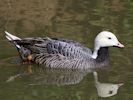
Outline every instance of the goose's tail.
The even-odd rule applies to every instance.
[[[20,47],[17,43],[16,41],[18,40],[18,41],[22,39],[18,37],[13,35],[6,31],[5,32],[6,35],[5,36],[10,42],[14,43],[15,46],[19,49],[20,49]]]

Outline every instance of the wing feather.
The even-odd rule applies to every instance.
[[[72,43],[70,43],[62,41],[53,40],[53,41],[48,42],[46,46],[47,50],[49,54],[60,54],[67,57],[75,58],[84,57],[82,58],[87,57],[91,58],[92,52],[91,50],[83,46],[75,44],[74,42]]]
[[[77,58],[89,58],[87,57],[91,58],[92,52],[90,49],[77,42],[70,40],[61,39],[57,39],[53,38],[55,39],[43,38],[25,38],[25,39],[20,42],[22,43],[18,43],[24,46],[26,48],[31,49],[29,50],[33,53],[41,53],[56,54],[60,54],[66,57]]]

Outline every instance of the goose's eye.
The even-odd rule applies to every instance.
[[[108,39],[113,39],[110,37],[108,37]]]
[[[110,89],[109,94],[112,94],[114,92],[111,90]]]

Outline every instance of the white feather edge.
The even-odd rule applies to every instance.
[[[6,37],[9,41],[16,40],[21,40],[21,39],[13,35],[12,35],[6,31],[5,30],[6,36]],[[15,44],[17,48],[22,48],[20,46],[15,43],[13,44]]]
[[[6,38],[11,41],[12,40],[22,40],[20,38],[13,35],[6,31],[5,30]]]
[[[9,41],[13,41],[12,40],[10,37],[6,36],[6,37]]]

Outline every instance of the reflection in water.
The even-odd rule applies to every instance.
[[[98,93],[98,96],[103,97],[109,97],[117,94],[119,87],[123,85],[123,83],[118,84],[106,83],[102,83],[98,81],[98,77],[97,72],[93,72],[94,77],[95,81],[95,85]]]
[[[32,85],[42,85],[46,84],[51,85],[49,84],[53,85],[57,85],[60,86],[65,85],[76,84],[80,82],[84,77],[85,76],[90,72],[88,71],[83,70],[67,69],[59,69],[47,68],[37,67],[29,65],[28,68],[28,72],[20,73],[16,75],[9,77],[9,79],[5,82],[10,82],[15,80],[17,78],[26,78],[28,75],[28,80],[30,80],[30,83],[27,84]],[[93,72],[94,78],[95,86],[97,90],[98,96],[103,97],[109,97],[117,94],[119,87],[123,85],[123,83],[118,84],[108,83],[102,83],[98,81],[98,77],[97,72]]]
[[[80,82],[87,73],[87,71],[78,70],[70,69],[56,69],[58,68],[54,69],[50,68],[34,67],[36,66],[32,67],[31,65],[29,66],[28,67],[28,73],[24,72],[24,73],[19,74],[9,77],[7,81],[5,82],[10,82],[15,80],[16,78],[23,77],[23,78],[28,76],[30,81],[30,85],[37,85],[50,84],[63,85],[76,84]]]
[[[24,74],[17,74],[13,76],[11,76],[9,77],[7,81],[6,79],[6,82],[10,82],[15,80],[17,78],[21,77],[22,75],[26,75]]]
[[[76,84],[80,82],[87,73],[86,71],[76,70],[68,69],[70,70],[66,69],[56,69],[42,68],[44,69],[40,68],[38,72],[38,69],[36,69],[36,72],[31,75],[30,78],[32,79],[32,83],[30,85],[49,84],[64,85]]]

